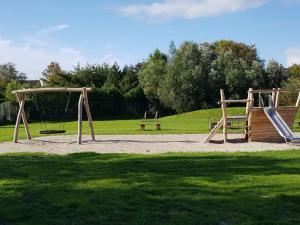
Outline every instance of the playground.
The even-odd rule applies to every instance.
[[[298,110],[300,103],[300,91],[283,89],[257,90],[249,89],[247,99],[240,99],[231,100],[225,98],[225,94],[223,89],[220,90],[221,113],[218,120],[214,126],[210,126],[210,130],[209,135],[191,131],[174,130],[163,127],[158,117],[158,113],[156,113],[153,119],[147,117],[147,112],[141,121],[131,121],[138,123],[134,126],[140,127],[139,135],[127,135],[127,131],[119,131],[120,135],[109,135],[109,131],[106,131],[105,135],[95,137],[95,130],[88,99],[88,93],[93,90],[89,88],[40,88],[38,89],[25,89],[13,91],[19,103],[19,111],[13,133],[13,143],[8,143],[0,144],[0,148],[1,152],[39,152],[65,154],[77,152],[93,151],[99,153],[154,153],[177,152],[210,152],[214,151],[219,152],[252,151],[275,150],[296,149],[298,145],[297,133],[292,130],[297,117]],[[65,135],[66,129],[48,129],[39,131],[39,136],[47,135],[46,136],[32,139],[26,114],[24,107],[27,94],[36,93],[47,93],[51,94],[59,92],[79,93],[77,131],[77,137],[73,135]],[[296,100],[288,105],[281,106],[282,95],[287,93],[296,96]],[[188,118],[193,112],[185,116],[179,115],[171,117],[174,121],[170,123],[170,128],[176,127],[175,122],[181,119],[183,124],[187,124]],[[83,133],[84,124],[83,119],[83,105],[86,113],[89,137]],[[21,121],[23,121],[26,140],[19,141],[19,133]],[[245,104],[245,108],[228,108],[228,104]],[[204,113],[199,110],[199,118],[203,120]],[[147,128],[155,132],[151,135],[147,135]],[[69,99],[65,110],[68,111]],[[238,121],[238,127],[233,125]],[[122,127],[116,124],[118,130]],[[221,137],[219,130],[223,131]],[[209,112],[209,118],[213,114]],[[201,127],[200,123],[195,125]],[[189,124],[194,123],[194,127],[196,120]],[[170,135],[173,133],[177,135]]]
[[[298,101],[289,107],[285,106],[279,110],[288,111],[287,116],[279,117],[280,111],[271,111],[280,124],[273,125],[272,120],[267,116],[269,108],[277,110],[280,106],[275,107],[276,102],[263,100],[257,92],[258,100],[249,99],[232,101],[224,98],[220,100],[221,108],[197,111],[160,118],[152,118],[94,121],[82,115],[82,108],[88,109],[86,98],[79,98],[78,111],[78,121],[65,122],[63,131],[58,129],[60,121],[47,123],[47,130],[41,130],[38,122],[22,124],[25,118],[21,95],[19,100],[20,108],[16,124],[2,126],[0,132],[0,199],[0,224],[97,224],[137,224],[280,224],[297,224],[300,220],[299,213],[299,146],[296,137],[300,136],[298,124]],[[246,103],[247,107],[226,107],[230,103],[238,102]],[[260,140],[253,140],[257,131],[268,133]],[[249,127],[249,122],[255,122],[253,113],[259,112],[259,122]],[[268,90],[270,93],[278,97],[278,90]],[[76,89],[72,90],[83,94],[86,89]],[[256,129],[267,125],[268,129]],[[287,127],[283,126],[285,121],[289,121]],[[61,88],[54,91],[66,91]],[[250,105],[256,102],[258,106]]]

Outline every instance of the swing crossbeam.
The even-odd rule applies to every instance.
[[[24,108],[25,102],[25,95],[32,93],[46,93],[65,92],[69,92],[69,93],[73,92],[80,93],[78,105],[78,127],[77,144],[81,144],[82,140],[82,106],[84,106],[88,120],[89,125],[91,134],[92,140],[95,140],[94,128],[88,100],[88,92],[92,92],[92,89],[83,87],[84,88],[38,88],[14,90],[12,93],[15,94],[19,103],[19,109],[15,127],[14,131],[14,135],[13,142],[16,143],[18,142],[18,136],[19,128],[22,118],[26,132],[27,140],[31,140],[31,137],[29,127]],[[64,130],[45,130],[40,134],[45,134],[64,133]]]
[[[36,93],[59,92],[74,92],[81,93],[83,92],[83,88],[34,88],[30,89],[25,89],[15,90],[11,92],[14,94],[18,93],[22,94],[31,93]],[[90,92],[93,90],[90,88],[85,88],[86,92]]]

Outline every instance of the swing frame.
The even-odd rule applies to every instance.
[[[78,125],[77,140],[77,144],[82,144],[82,106],[84,106],[88,120],[88,122],[90,129],[91,136],[93,141],[95,141],[95,136],[94,131],[93,122],[90,110],[88,98],[88,92],[92,92],[91,88],[82,87],[84,88],[39,88],[27,89],[23,89],[12,91],[13,94],[15,94],[19,104],[19,108],[14,131],[13,143],[17,143],[18,139],[19,127],[22,119],[25,129],[27,140],[31,140],[30,130],[29,129],[29,125],[24,108],[25,102],[25,98],[26,94],[37,93],[48,93],[67,92],[72,93],[70,92],[80,93],[78,104]]]

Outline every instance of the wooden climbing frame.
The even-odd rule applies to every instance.
[[[289,127],[291,128],[295,120],[296,115],[300,104],[300,89],[285,89],[275,88],[268,90],[254,90],[249,87],[247,99],[237,100],[226,100],[225,97],[224,90],[220,90],[221,101],[222,117],[219,121],[211,131],[205,142],[209,142],[217,132],[219,129],[223,128],[223,137],[224,143],[227,142],[228,134],[228,124],[233,121],[239,121],[244,120],[246,124],[245,129],[245,139],[249,141],[278,141],[283,139],[274,128],[272,124],[267,117],[264,112],[263,106],[258,107],[254,107],[254,94],[269,94],[273,105],[277,111]],[[227,105],[231,103],[246,103],[246,111],[245,116],[227,116]],[[291,106],[280,106],[280,93],[287,93],[290,92],[294,92],[298,93],[298,96],[295,105]]]

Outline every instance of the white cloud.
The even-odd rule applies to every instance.
[[[109,44],[104,47],[107,49],[114,49],[116,47],[113,45]]]
[[[11,41],[9,40],[7,40],[0,38],[0,47],[3,46],[5,46],[11,44]]]
[[[107,63],[112,64],[117,61],[121,66],[130,63],[132,63],[136,60],[134,56],[130,55],[114,54],[110,54],[114,47],[113,45],[108,45],[103,48],[109,51],[102,55],[94,56],[88,56],[82,53],[81,49],[63,44],[58,40],[52,38],[50,34],[68,29],[69,25],[60,24],[55,26],[49,27],[22,38],[23,41],[14,41],[13,43],[9,40],[0,37],[0,64],[11,62],[16,64],[18,70],[27,74],[29,79],[39,79],[42,72],[51,61],[58,62],[64,70],[71,70],[78,63],[82,65],[89,63]]]
[[[38,35],[41,36],[47,36],[55,32],[61,31],[66,29],[70,27],[70,25],[66,24],[60,24],[55,26],[49,27],[48,27],[38,32]]]
[[[64,69],[72,69],[72,65],[74,65],[79,62],[82,63],[86,63],[86,59],[79,50],[71,48],[58,48],[54,49],[38,48],[25,46],[0,45],[0,63],[14,62],[17,66],[17,69],[21,72],[25,72],[30,79],[36,79],[40,78],[42,72],[51,61],[59,62]]]
[[[300,64],[300,48],[290,48],[285,51],[286,59],[288,67],[289,66],[290,66],[294,64]]]
[[[249,8],[257,7],[262,5],[268,0],[166,0],[163,2],[155,2],[151,4],[136,4],[125,6],[120,8],[121,13],[126,16],[130,16],[141,19],[146,19],[150,20],[159,21],[169,19],[174,17],[178,17],[187,19],[191,19],[200,17],[204,17],[239,11]]]

